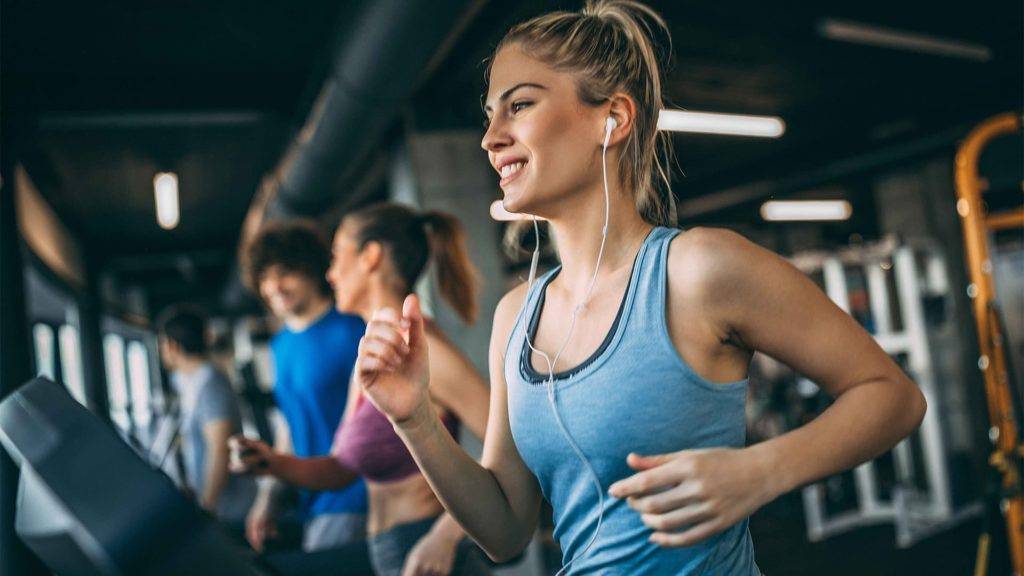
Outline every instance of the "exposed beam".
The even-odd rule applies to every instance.
[[[39,127],[44,130],[62,131],[68,130],[121,129],[156,128],[183,128],[248,126],[263,123],[267,118],[267,114],[255,111],[153,111],[147,112],[103,113],[90,114],[70,113],[62,114],[58,113],[42,115],[39,120]]]
[[[695,198],[679,202],[678,213],[683,221],[743,204],[760,200],[776,195],[783,195],[813,188],[832,181],[921,156],[952,145],[967,132],[970,126],[960,125],[911,141],[870,151],[826,164],[818,168],[803,170],[797,169],[771,177],[762,178],[752,182],[703,194]]]

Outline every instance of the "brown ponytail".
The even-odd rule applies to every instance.
[[[424,271],[431,257],[435,260],[441,295],[467,324],[475,321],[478,310],[476,295],[480,279],[469,257],[463,228],[456,218],[448,214],[435,211],[419,214],[409,207],[393,203],[379,203],[346,215],[345,220],[355,223],[355,238],[361,249],[369,242],[379,242],[384,246],[397,274],[401,290],[407,293],[411,291]]]
[[[441,295],[457,312],[464,321],[471,323],[475,321],[478,311],[476,296],[479,280],[478,275],[469,257],[463,228],[456,218],[443,212],[431,211],[422,215],[430,242],[430,250],[437,267],[436,271]]]

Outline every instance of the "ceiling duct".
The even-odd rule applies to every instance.
[[[318,214],[336,201],[339,183],[346,183],[376,146],[401,109],[481,5],[480,1],[456,0],[371,0],[344,14],[336,38],[330,70],[305,122],[286,151],[275,172],[276,191],[266,206],[265,219]]]
[[[381,142],[398,113],[446,54],[460,34],[482,7],[486,0],[365,0],[343,13],[332,47],[333,56],[327,76],[302,127],[297,133],[276,167],[263,181],[253,200],[243,226],[240,248],[257,232],[263,220],[318,216],[327,211],[344,191],[343,186],[355,186],[358,182],[356,171],[366,166],[366,160]],[[252,304],[251,296],[243,286],[236,264],[222,293],[222,303],[228,310],[241,310]]]

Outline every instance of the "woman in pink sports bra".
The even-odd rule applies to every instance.
[[[234,470],[276,477],[295,486],[314,490],[337,489],[362,476],[366,481],[369,498],[367,530],[371,562],[378,576],[396,576],[408,574],[467,575],[487,574],[489,569],[480,552],[443,508],[389,420],[352,385],[341,426],[337,430],[331,456],[305,459],[277,452],[262,442],[238,438],[244,455]],[[337,310],[370,320],[374,310],[389,307],[399,309],[432,258],[435,265],[441,294],[467,323],[476,317],[475,272],[468,257],[461,227],[455,217],[437,212],[419,213],[397,204],[378,204],[346,215],[335,234],[328,278],[335,292]],[[489,393],[485,382],[462,353],[453,346],[436,326],[428,322],[430,389],[435,408],[453,436],[460,421],[480,439],[486,428]]]

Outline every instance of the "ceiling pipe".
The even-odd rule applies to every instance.
[[[378,145],[382,137],[423,80],[427,77],[482,5],[482,1],[452,0],[374,0],[362,2],[354,11],[346,13],[337,33],[332,65],[308,115],[274,172],[275,190],[265,207],[264,218],[316,215],[335,203],[342,186],[353,179],[355,172]]]
[[[245,218],[239,245],[240,253],[266,220],[321,216],[342,201],[348,204],[360,180],[358,171],[365,168],[404,106],[445,57],[460,35],[484,5],[486,0],[365,0],[343,14],[331,48],[333,55],[328,74],[305,120],[276,167],[263,179]],[[227,309],[243,309],[251,300],[241,282],[239,269],[236,265],[222,294],[222,301]]]

